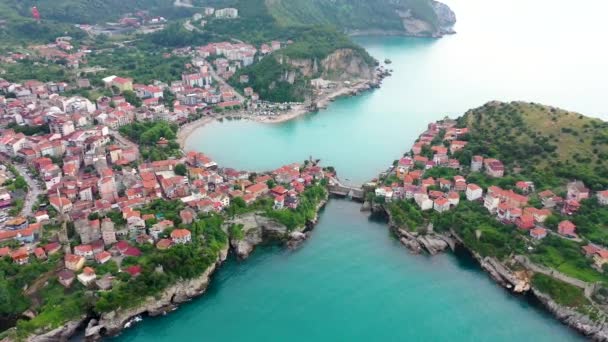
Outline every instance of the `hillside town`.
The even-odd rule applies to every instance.
[[[455,152],[461,151],[467,144],[468,128],[458,128],[456,121],[445,119],[438,122],[429,124],[427,130],[421,134],[409,152],[399,159],[385,177],[385,185],[375,187],[375,197],[384,202],[389,202],[405,200],[414,202],[421,211],[433,211],[439,214],[455,209],[463,200],[480,203],[499,222],[527,232],[533,241],[540,241],[550,234],[577,242],[584,241],[577,232],[575,224],[569,218],[558,222],[554,230],[546,226],[546,222],[551,215],[567,218],[577,214],[581,207],[581,201],[595,197],[600,205],[608,206],[608,189],[593,193],[582,181],[574,180],[567,184],[562,196],[555,194],[551,189],[536,189],[535,183],[523,179],[507,185],[509,189],[504,189],[496,185],[491,185],[485,188],[468,180],[475,174],[495,180],[505,177],[505,167],[500,160],[479,155],[472,156],[470,165],[461,165],[459,160],[452,158]],[[603,271],[602,266],[608,262],[608,247],[591,243],[584,246],[581,252],[593,259],[595,265],[599,271]],[[447,174],[455,174],[451,177],[433,177],[428,175],[432,170]]]
[[[45,261],[55,255],[62,255],[62,262],[55,275],[63,286],[70,287],[75,279],[84,286],[106,291],[111,288],[117,274],[107,273],[102,277],[96,276],[96,268],[113,260],[119,266],[118,272],[125,272],[136,278],[143,270],[136,263],[120,268],[123,258],[137,259],[145,253],[140,246],[149,244],[162,251],[177,245],[190,243],[192,235],[186,227],[203,215],[222,214],[235,200],[246,207],[262,200],[271,210],[298,210],[301,194],[309,187],[332,175],[312,162],[287,165],[270,172],[256,173],[220,167],[210,158],[202,153],[192,151],[185,153],[174,147],[175,156],[157,161],[142,157],[141,145],[118,133],[120,129],[136,123],[185,123],[223,108],[255,107],[259,98],[250,88],[245,88],[246,99],[224,82],[238,66],[250,64],[258,53],[266,54],[281,47],[280,42],[271,42],[260,50],[248,44],[216,43],[192,49],[184,49],[174,52],[194,57],[181,79],[170,83],[136,84],[133,79],[114,75],[103,78],[103,87],[97,90],[104,94],[94,101],[79,95],[68,95],[82,88],[93,88],[87,79],[78,79],[76,83],[36,81],[10,82],[0,78],[0,155],[3,165],[0,171],[0,258],[7,257],[19,265]],[[185,207],[173,215],[179,217],[179,223],[166,218],[167,213],[142,213],[140,208],[147,208],[157,200],[177,201]],[[70,50],[68,38],[58,38],[57,43],[45,47],[46,54],[61,58],[86,58],[86,54],[58,55],[54,49]],[[149,147],[163,150],[175,142],[162,136]],[[175,99],[170,103],[166,102],[167,93]],[[211,63],[205,59],[211,56],[218,57]]]

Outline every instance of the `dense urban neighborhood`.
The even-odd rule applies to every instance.
[[[247,172],[219,166],[210,158],[197,151],[184,152],[176,139],[180,125],[232,112],[275,116],[278,107],[286,111],[292,104],[263,103],[251,87],[243,87],[242,94],[227,83],[237,70],[291,42],[272,41],[257,48],[250,44],[226,42],[176,49],[166,57],[185,58],[181,78],[168,82],[156,81],[140,85],[131,77],[112,75],[97,79],[77,78],[73,82],[29,80],[10,81],[0,78],[0,154],[2,162],[0,169],[0,253],[2,273],[7,277],[1,288],[13,297],[1,306],[2,314],[19,319],[24,311],[30,320],[18,320],[16,334],[20,337],[42,333],[83,315],[92,309],[100,313],[131,307],[179,280],[199,276],[220,259],[229,239],[244,239],[241,227],[226,221],[250,212],[262,214],[293,231],[306,229],[327,194],[324,187],[334,175],[310,159],[303,164],[294,163],[266,173]],[[89,48],[73,48],[70,37],[58,37],[55,43],[33,47],[31,55],[13,53],[3,57],[3,63],[56,63],[67,60],[66,68],[78,69],[86,64]],[[30,298],[40,295],[47,296],[54,292],[53,299],[40,303]],[[195,269],[174,268],[175,263],[191,263]],[[247,75],[240,75],[238,83],[247,85]],[[139,288],[153,279],[156,285]],[[190,258],[187,253],[199,253],[200,257]],[[227,10],[222,16],[237,15]]]

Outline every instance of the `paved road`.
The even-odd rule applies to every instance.
[[[138,148],[138,145],[120,134],[120,133],[116,131],[110,130],[110,133],[114,138],[117,142],[125,146],[129,147],[133,147]]]
[[[219,76],[211,65],[209,65],[209,70],[210,74],[215,81],[219,83],[222,87],[225,87],[231,90],[235,95],[238,100],[242,103],[244,103],[246,99],[245,98],[245,97],[238,92],[221,77]]]
[[[22,213],[23,216],[27,217],[33,215],[32,209],[33,205],[37,200],[39,195],[44,193],[39,185],[38,181],[34,179],[26,173],[27,169],[22,165],[17,164],[13,164],[18,171],[28,184],[29,190],[26,196]]]

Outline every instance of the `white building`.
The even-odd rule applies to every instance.
[[[472,201],[482,198],[483,192],[482,188],[475,184],[468,184],[466,192],[466,196],[467,200]]]

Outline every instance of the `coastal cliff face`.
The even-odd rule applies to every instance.
[[[531,291],[555,317],[565,324],[580,332],[589,338],[595,341],[608,341],[608,324],[604,322],[593,321],[590,317],[572,309],[558,304],[549,296],[545,294],[533,287]]]
[[[432,1],[433,8],[437,16],[438,20],[438,32],[440,35],[447,34],[451,34],[455,33],[453,28],[457,20],[454,11],[447,5],[438,1]]]
[[[280,81],[285,81],[291,84],[295,83],[298,77],[311,78],[320,77],[327,80],[339,81],[356,80],[373,80],[375,73],[375,67],[367,62],[359,52],[351,49],[337,49],[326,57],[320,61],[316,59],[294,59],[279,54],[276,58],[279,63],[289,65],[291,70],[285,72],[282,76]]]
[[[174,308],[178,305],[187,301],[192,298],[202,295],[206,290],[210,282],[210,278],[218,266],[227,258],[228,252],[228,245],[220,253],[218,257],[217,262],[210,266],[198,277],[192,279],[181,281],[169,287],[156,297],[148,297],[138,306],[131,308],[117,310],[102,314],[96,324],[89,324],[85,335],[88,340],[96,340],[102,335],[114,335],[119,333],[124,327],[126,323],[134,317],[146,313],[152,316],[159,315]]]
[[[239,259],[245,259],[249,256],[256,246],[266,241],[273,240],[283,240],[288,239],[289,233],[286,227],[268,218],[255,213],[251,213],[249,214],[243,215],[230,222],[231,223],[243,225],[242,226],[243,239],[239,239],[231,238],[230,243],[233,250],[235,252]]]
[[[248,258],[257,245],[267,242],[285,242],[288,247],[293,249],[297,247],[310,236],[305,232],[309,227],[313,227],[318,222],[318,211],[327,204],[327,199],[320,202],[316,209],[317,214],[315,218],[309,222],[306,227],[301,227],[293,231],[289,231],[286,226],[266,217],[256,213],[250,213],[239,217],[229,222],[229,224],[238,224],[243,225],[241,229],[243,234],[241,239],[231,238],[230,244],[237,257],[242,260]]]
[[[335,51],[324,59],[322,60],[321,64],[323,72],[322,74],[322,78],[332,80],[346,81],[347,80],[357,79],[372,80],[375,74],[373,65],[369,65],[360,55],[351,49],[340,49]]]

